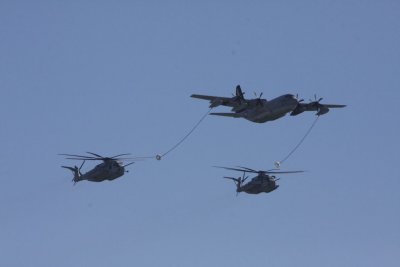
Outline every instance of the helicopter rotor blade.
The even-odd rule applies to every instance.
[[[224,169],[237,171],[244,172],[249,172],[256,173],[258,172],[243,169],[235,168],[227,167],[217,166],[213,166],[217,168],[222,168]]]
[[[135,163],[136,162],[131,162],[127,164],[122,167],[126,167]]]
[[[98,154],[91,152],[85,152],[87,153],[95,156],[100,159],[116,159],[121,156],[131,155],[130,153],[126,153],[120,154],[110,157],[104,157]]]
[[[101,160],[103,159],[93,158],[80,158],[68,157],[65,159],[76,160],[84,160],[82,161],[89,160]]]
[[[84,159],[81,165],[78,170],[80,171],[83,166],[85,162],[85,161]]]
[[[113,158],[105,157],[107,158],[103,158],[108,160],[119,161],[117,160],[121,161],[130,160],[130,161],[135,160],[140,160],[136,158]]]
[[[89,156],[86,156],[71,154],[57,154],[60,155],[72,157],[78,157],[83,159],[87,158],[94,159],[98,157]]]
[[[235,166],[244,170],[245,169],[251,172],[258,172],[255,170],[247,167],[239,166]]]
[[[98,154],[90,152],[85,152],[87,153],[95,156],[99,158],[104,158],[104,157]]]
[[[132,155],[129,153],[123,153],[125,154],[120,154],[109,158],[113,159],[117,158],[121,156]]]
[[[302,173],[305,171],[266,171],[263,173],[270,174],[287,174],[298,173]]]
[[[229,170],[239,171],[241,172],[256,173],[261,174],[259,173],[272,174],[282,174],[297,173],[301,173],[305,171],[273,171],[276,169],[272,169],[267,171],[262,170],[256,171],[249,168],[243,167],[237,168],[225,167],[219,166],[215,166],[213,167],[221,168]]]
[[[110,157],[104,157],[98,154],[91,152],[85,152],[93,156],[80,155],[74,154],[68,154],[62,153],[57,155],[67,156],[66,160],[67,159],[76,160],[101,160],[105,161],[112,160],[116,161],[121,160],[121,161],[126,160],[138,160],[142,159],[140,157],[136,158],[123,158],[120,156],[124,156],[131,155],[130,153],[126,153],[120,154]]]

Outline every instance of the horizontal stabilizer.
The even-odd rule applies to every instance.
[[[209,100],[211,101],[219,97],[214,96],[202,95],[192,94],[191,96],[192,98],[196,98],[205,100]]]

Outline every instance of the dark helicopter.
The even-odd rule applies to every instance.
[[[75,167],[61,166],[64,168],[68,169],[72,171],[74,175],[73,182],[76,183],[85,180],[95,182],[101,182],[107,180],[113,180],[122,176],[125,172],[129,172],[124,168],[134,163],[134,161],[124,165],[123,164],[122,160],[132,160],[129,158],[119,158],[122,156],[126,156],[131,154],[121,154],[111,157],[104,157],[100,155],[90,152],[86,152],[93,156],[86,156],[70,154],[58,154],[60,155],[69,156],[65,159],[79,160],[83,161],[80,167],[74,166]],[[83,174],[81,173],[81,169],[84,164],[86,160],[99,160],[103,161],[102,163],[97,165],[91,170]]]
[[[244,192],[251,194],[268,193],[273,191],[279,187],[276,182],[280,179],[275,176],[269,174],[280,174],[297,173],[301,173],[305,171],[278,171],[277,169],[273,169],[265,171],[262,170],[258,171],[245,167],[232,168],[228,167],[223,167],[215,166],[215,167],[242,172],[244,172],[242,176],[237,178],[231,177],[224,177],[222,178],[233,180],[237,187],[236,191],[237,193]],[[248,176],[244,176],[248,173],[255,173],[258,175],[254,177],[249,181],[245,185],[244,183],[248,178]]]

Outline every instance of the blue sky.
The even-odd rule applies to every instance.
[[[400,4],[396,1],[228,1],[195,3],[187,1],[172,1],[165,3],[154,1],[71,1],[0,1],[0,83],[1,139],[0,236],[1,266],[291,266],[398,266],[400,262],[399,134],[398,105],[400,98]],[[238,83],[249,96],[262,91],[267,99],[291,92],[309,100],[315,93],[327,103],[348,104],[345,109],[335,110],[322,117],[304,143],[282,167],[287,170],[300,169],[308,171],[303,174],[281,176],[279,189],[269,194],[235,196],[234,184],[220,177],[234,173],[210,167],[243,165],[254,169],[269,169],[292,149],[314,120],[313,112],[262,124],[256,124],[243,120],[209,116],[185,142],[161,161],[150,160],[138,162],[129,168],[131,172],[116,181],[97,184],[82,182],[73,187],[70,173],[59,166],[76,164],[56,154],[61,153],[81,154],[90,151],[108,156],[129,152],[136,156],[153,155],[167,151],[188,131],[207,110],[207,102],[188,97],[194,93],[226,96],[231,94]]]

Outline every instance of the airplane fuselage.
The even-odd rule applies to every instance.
[[[253,122],[262,123],[275,120],[284,116],[289,112],[295,109],[298,104],[297,100],[294,96],[290,94],[286,94],[276,98],[269,101],[262,99],[260,103],[250,104],[254,107],[245,109],[243,111],[236,113],[241,117]]]

